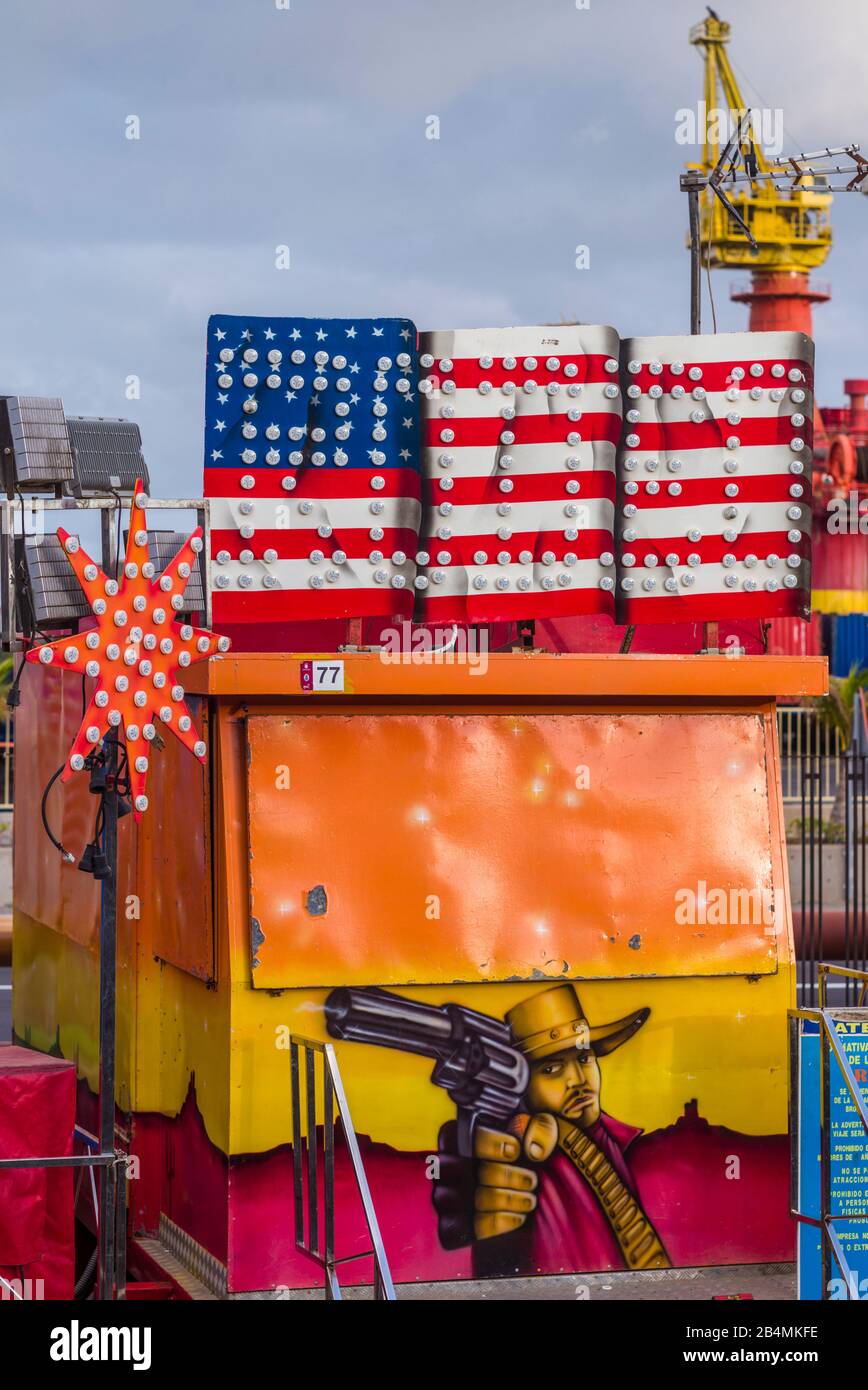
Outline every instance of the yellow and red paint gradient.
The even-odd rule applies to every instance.
[[[294,1250],[288,1035],[326,1038],[324,1001],[335,984],[371,985],[436,1004],[454,1002],[496,1018],[553,983],[573,981],[592,1026],[650,1007],[651,1015],[634,1037],[601,1062],[603,1109],[624,1125],[667,1136],[688,1111],[744,1157],[744,1187],[713,1175],[695,1190],[688,1235],[701,1264],[786,1257],[788,1251],[737,1214],[761,1203],[786,1213],[786,1165],[751,1167],[770,1136],[780,1159],[786,1127],[786,1010],[795,1002],[794,968],[774,711],[775,697],[820,693],[827,679],[822,659],[492,655],[484,672],[430,658],[396,666],[372,654],[346,654],[342,695],[301,694],[301,655],[218,655],[187,680],[212,752],[207,767],[184,757],[172,739],[152,762],[150,815],[120,823],[119,1108],[141,1166],[129,1189],[133,1231],[154,1232],[163,1216],[213,1254],[231,1293],[319,1283],[319,1271]],[[81,714],[80,683],[54,667],[36,667],[25,680],[17,733],[13,1029],[21,1042],[77,1060],[83,1113],[96,1089],[98,894],[91,879],[64,865],[36,832],[41,789],[64,755]],[[396,1279],[462,1277],[473,1272],[473,1250],[440,1248],[427,1162],[456,1106],[430,1081],[432,1062],[399,1050],[336,1043],[356,1130],[362,1135],[386,1246]],[[703,887],[771,894],[773,919],[683,922],[674,895]],[[61,839],[75,849],[89,837],[93,811],[83,778],[63,791]],[[339,1187],[338,1254],[362,1247],[356,1212],[342,1225],[350,1194]],[[324,890],[325,911],[309,911],[313,888]],[[725,1234],[713,1210],[728,1201]]]

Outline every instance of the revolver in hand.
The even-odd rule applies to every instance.
[[[439,1142],[439,1171],[433,1194],[442,1245],[449,1249],[514,1230],[523,1225],[536,1206],[537,1176],[526,1163],[545,1161],[557,1142],[557,1126],[552,1116],[519,1117],[529,1078],[529,1068],[506,1023],[456,1004],[434,1006],[375,988],[338,988],[329,995],[325,1007],[328,1032],[333,1038],[390,1047],[428,1057],[435,1062],[431,1080],[445,1089],[457,1106],[457,1119],[442,1126]],[[523,1130],[520,1138],[509,1129]]]

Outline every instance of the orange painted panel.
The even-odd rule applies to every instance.
[[[770,722],[755,712],[692,713],[327,714],[256,715],[248,720],[249,841],[254,984],[266,988],[347,984],[414,984],[462,981],[767,973],[777,969],[777,933],[786,931],[779,857],[771,857]],[[778,921],[770,919],[772,890],[776,890]],[[749,911],[740,892],[753,894]]]
[[[822,657],[745,656],[735,659],[727,655],[655,655],[554,654],[542,652],[485,653],[472,659],[406,653],[391,658],[379,651],[340,653],[344,671],[343,699],[402,695],[429,699],[470,698],[476,701],[507,696],[528,698],[561,697],[657,697],[674,698],[796,696],[824,694],[828,688],[828,662]],[[306,704],[323,699],[334,703],[335,694],[303,694],[300,665],[312,656],[335,658],[327,653],[235,653],[217,656],[191,670],[184,686],[191,692],[225,696],[303,698]]]
[[[28,666],[21,679],[21,703],[15,714],[15,795],[16,833],[14,839],[14,909],[94,950],[98,945],[99,887],[92,877],[63,862],[42,829],[40,807],[43,791],[53,773],[63,765],[81,719],[83,700],[81,678],[39,666]],[[56,781],[48,798],[47,814],[50,825],[69,851],[78,857],[93,835],[98,799],[89,792],[87,775],[82,773],[64,785]],[[122,822],[118,832],[126,844],[126,829]]]
[[[214,978],[214,947],[210,895],[208,769],[188,757],[175,739],[167,739],[163,748],[154,744],[152,755],[152,808],[137,828],[131,815],[119,821],[120,920],[149,922],[148,938],[156,955],[201,978]],[[99,948],[100,885],[90,876],[63,862],[43,831],[40,819],[41,794],[51,775],[64,763],[81,720],[83,698],[80,676],[34,664],[27,667],[21,682],[22,702],[16,714],[16,832],[14,844],[14,910],[95,951]],[[99,799],[89,791],[89,776],[84,771],[53,787],[47,803],[48,823],[77,861],[93,834]],[[137,910],[127,901],[131,893],[139,901]],[[196,717],[204,723],[204,709]]]
[[[168,738],[152,752],[149,788],[150,808],[139,824],[141,880],[139,889],[142,917],[149,920],[153,955],[203,980],[214,979],[214,935],[211,902],[208,785],[208,768],[189,755],[178,739]],[[196,726],[206,732],[205,712],[196,696],[188,700]]]

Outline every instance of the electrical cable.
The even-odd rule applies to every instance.
[[[22,638],[24,643],[21,661],[11,683],[6,702],[8,709],[16,709],[20,703],[20,683],[26,661],[26,654],[33,644],[36,627],[35,613],[26,566],[21,566],[21,572],[16,578],[17,602],[15,606],[21,625]],[[22,524],[22,538],[24,527],[23,521],[25,500],[17,483],[15,491],[21,504]],[[16,627],[14,620],[17,613],[13,612],[13,638]],[[16,558],[16,569],[20,567]]]
[[[41,817],[44,830],[54,846],[59,851],[66,863],[75,864],[75,857],[63,845],[53,832],[48,822],[46,806],[48,796],[54,784],[60,776],[65,766],[65,762],[56,771],[49,780],[42,794],[41,807]]]
[[[74,1300],[83,1301],[87,1299],[92,1285],[96,1268],[98,1253],[98,1246],[95,1246],[79,1279],[74,1286]]]
[[[119,578],[121,561],[122,522],[123,508],[123,500],[119,493],[113,488],[108,488],[117,504],[117,530],[115,564],[115,579]]]
[[[710,240],[706,243],[704,257],[709,299],[712,317],[713,333],[717,334],[716,310],[715,305],[710,270]],[[703,256],[703,244],[700,237],[700,252]]]
[[[30,644],[30,640],[26,646],[16,673],[14,675],[6,700],[7,709],[16,709],[20,703],[20,684],[21,678],[26,662],[26,654]]]
[[[62,773],[66,764],[64,763],[55,772],[49,780],[42,794],[41,807],[41,818],[45,832],[66,863],[75,864],[76,860],[74,855],[68,851],[52,830],[47,817],[47,800],[53,786]],[[119,796],[130,798],[131,788],[127,752],[125,746],[116,737],[113,741],[119,752],[120,760],[115,776],[115,788]],[[92,836],[89,845],[85,847],[85,860],[88,847],[94,852],[99,850],[105,823],[105,787],[99,790],[99,804],[95,818]],[[84,766],[92,768],[101,760],[102,754],[90,754]]]
[[[733,70],[740,78],[743,84],[750,88],[759,102],[761,108],[770,112],[772,109],[744,69],[741,65],[736,63],[730,55],[730,63]],[[782,128],[785,135],[797,150],[805,149],[804,145],[796,139],[782,117]]]

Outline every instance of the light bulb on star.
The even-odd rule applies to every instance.
[[[95,616],[95,626],[28,651],[26,660],[81,673],[97,682],[60,779],[64,781],[84,767],[85,759],[112,729],[125,741],[134,813],[137,820],[149,805],[145,791],[151,746],[159,731],[170,730],[193,755],[204,763],[208,755],[186,703],[182,681],[187,668],[231,647],[229,638],[182,622],[175,616],[183,607],[183,595],[203,544],[201,527],[196,529],[157,578],[149,554],[144,490],[138,480],[131,504],[129,534],[123,566],[117,580],[107,576],[83,549],[78,538],[58,527],[57,535]]]

